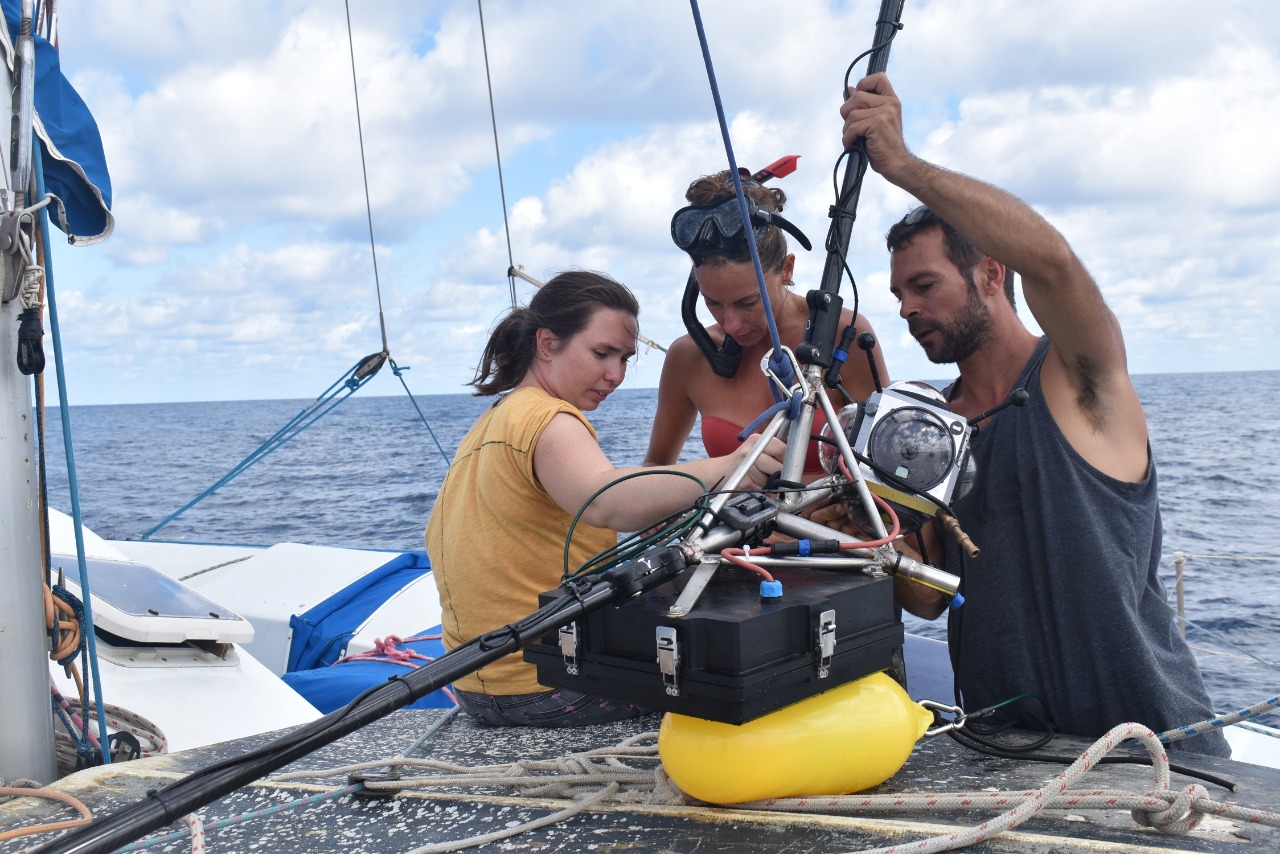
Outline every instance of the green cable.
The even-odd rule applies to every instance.
[[[594,492],[584,503],[575,515],[567,532],[563,552],[563,570],[562,579],[568,579],[580,573],[571,573],[569,569],[570,546],[576,526],[588,507],[604,492],[630,479],[652,475],[676,476],[691,480],[698,484],[705,496],[708,492],[706,485],[695,476],[682,472],[665,469],[650,469],[631,473],[612,480]],[[582,566],[586,567],[593,564],[599,556],[597,556]],[[600,554],[619,548],[616,544]],[[682,516],[687,510],[678,511]]]

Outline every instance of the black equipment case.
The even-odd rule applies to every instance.
[[[540,684],[568,688],[652,708],[738,725],[845,683],[884,670],[905,684],[902,660],[903,626],[894,613],[891,578],[853,570],[781,569],[773,575],[784,584],[782,598],[760,599],[760,576],[738,568],[720,568],[689,615],[677,619],[668,615],[689,577],[689,572],[621,605],[602,609],[526,647],[525,660],[536,665]],[[559,589],[540,595],[540,606],[571,593]]]

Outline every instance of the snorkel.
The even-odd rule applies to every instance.
[[[712,204],[685,206],[672,215],[671,230],[673,242],[690,256],[694,267],[689,274],[681,304],[682,319],[691,338],[707,360],[716,375],[726,378],[735,377],[741,360],[742,348],[726,331],[720,347],[716,346],[706,328],[698,319],[696,309],[700,293],[694,270],[710,257],[721,257],[733,261],[750,259],[742,219],[736,197],[732,195]],[[753,228],[759,237],[767,226],[774,225],[791,235],[808,251],[812,244],[799,228],[776,212],[764,209],[748,197],[747,204]],[[748,177],[758,185],[791,174],[795,169],[799,155],[787,155]]]

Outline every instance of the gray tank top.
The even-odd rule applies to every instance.
[[[967,559],[948,537],[946,568],[961,575],[965,604],[949,614],[949,643],[962,703],[969,713],[1026,692],[1043,698],[1044,707],[1026,699],[1000,710],[1004,719],[1034,727],[1046,711],[1058,732],[1097,737],[1120,722],[1137,721],[1158,732],[1213,716],[1198,665],[1179,633],[1157,572],[1162,536],[1154,458],[1143,481],[1131,484],[1106,476],[1084,461],[1067,442],[1050,414],[1039,383],[1049,340],[1043,338],[1015,386],[1025,388],[1030,398],[1024,406],[1007,408],[982,425],[971,446],[977,469],[973,489],[954,505],[958,520],[982,551],[977,559]],[[1226,756],[1231,752],[1219,731],[1177,743],[1189,750]]]

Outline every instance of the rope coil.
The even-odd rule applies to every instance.
[[[1136,824],[1170,835],[1190,834],[1207,815],[1248,824],[1280,827],[1280,814],[1214,800],[1199,783],[1179,791],[1171,788],[1168,756],[1155,734],[1141,724],[1125,723],[1114,728],[1088,748],[1068,769],[1037,790],[868,795],[775,799],[734,805],[728,808],[803,813],[885,813],[927,810],[1006,811],[973,827],[913,843],[876,849],[874,854],[939,852],[976,844],[1015,827],[1047,809],[1094,810],[1128,810]],[[504,786],[523,797],[571,799],[574,803],[555,815],[560,822],[588,810],[596,803],[686,805],[698,804],[672,785],[660,765],[643,767],[659,761],[655,732],[637,734],[618,743],[546,760],[521,760],[510,763],[467,767],[440,760],[403,757],[358,763],[335,768],[287,773],[270,778],[275,782],[346,775],[373,768],[415,769],[423,773],[363,784],[371,791]],[[1072,789],[1104,756],[1132,738],[1144,745],[1153,765],[1155,788],[1147,792]],[[552,824],[550,816],[500,832],[416,849],[420,854],[460,850]]]

